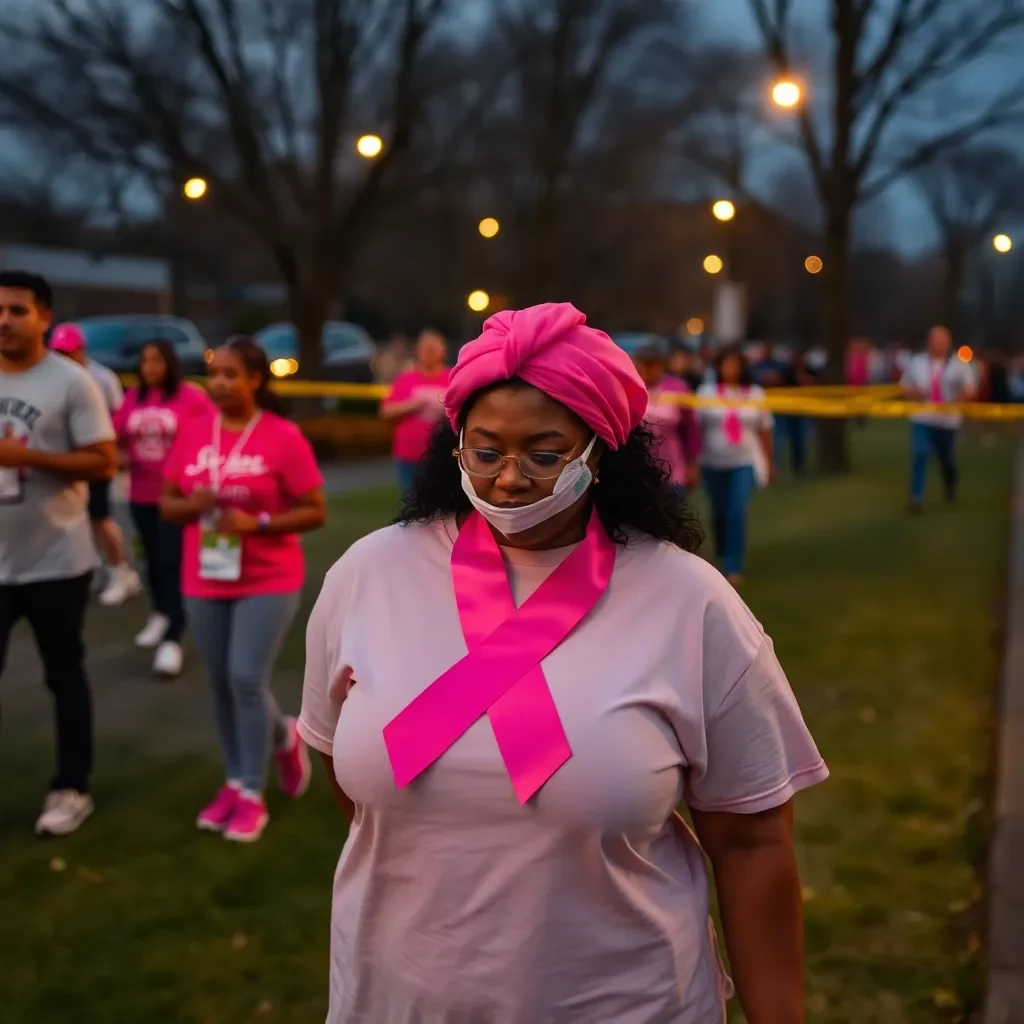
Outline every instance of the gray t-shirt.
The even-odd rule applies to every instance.
[[[84,482],[70,483],[50,474],[36,470],[0,468],[0,585],[78,577],[98,566],[87,511],[87,486]],[[106,401],[87,370],[60,356],[49,352],[41,362],[24,373],[0,373],[0,436],[15,439],[35,450],[67,452],[115,438]]]
[[[112,414],[118,411],[124,401],[124,392],[120,380],[116,374],[107,367],[91,359],[86,359],[86,368],[99,387],[107,404],[108,411]]]

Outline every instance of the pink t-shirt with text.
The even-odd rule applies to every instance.
[[[400,418],[397,422],[394,436],[393,453],[396,459],[417,463],[426,453],[432,433],[444,415],[442,401],[448,382],[450,370],[446,368],[430,376],[417,369],[402,372],[396,378],[384,404],[404,402],[416,398],[420,403],[418,409]]]
[[[828,775],[768,637],[731,586],[704,559],[640,535],[618,552],[609,588],[589,615],[541,664],[573,754],[525,807],[516,799],[487,717],[479,718],[418,780],[397,791],[382,728],[433,681],[467,654],[449,569],[456,526],[451,522],[385,528],[358,541],[328,573],[308,624],[300,733],[313,748],[332,756],[337,779],[357,808],[333,881],[329,1024],[722,1024],[730,986],[721,969],[709,917],[709,888],[701,848],[675,809],[681,800],[698,809],[750,814],[776,807]],[[507,572],[517,606],[535,591],[571,549],[539,552],[505,549]],[[347,665],[354,681],[344,695],[334,683]]]
[[[159,504],[164,478],[165,466],[173,448],[180,426],[193,417],[211,414],[213,406],[205,391],[191,383],[182,382],[170,399],[160,389],[150,389],[144,400],[140,396],[138,388],[131,388],[113,418],[119,441],[127,453],[131,501],[140,504]]]
[[[294,422],[264,411],[242,449],[228,458],[241,436],[241,431],[220,431],[218,506],[235,507],[254,515],[264,511],[272,515],[292,509],[296,498],[323,485],[323,478],[309,443]],[[191,522],[184,529],[182,563],[182,590],[185,596],[203,598],[233,598],[263,594],[287,594],[301,589],[304,581],[304,559],[298,534],[247,534],[242,537],[242,577],[236,581],[203,580],[200,576],[200,524]],[[215,413],[184,423],[165,470],[166,479],[176,484],[186,496],[198,487],[211,488]]]

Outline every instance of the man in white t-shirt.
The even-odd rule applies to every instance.
[[[972,401],[978,392],[977,376],[970,364],[951,357],[952,339],[949,329],[936,325],[928,334],[926,351],[912,356],[908,361],[900,383],[903,396],[910,401],[940,403]],[[948,503],[955,502],[958,476],[954,450],[955,436],[962,422],[960,414],[939,411],[925,410],[911,417],[911,442],[912,454],[909,510],[916,513],[922,511],[929,456],[934,453],[939,463]]]

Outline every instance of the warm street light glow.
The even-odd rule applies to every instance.
[[[799,85],[794,80],[784,79],[774,83],[771,94],[773,102],[779,107],[789,109],[796,107],[800,103],[802,96],[802,91]]]
[[[712,212],[716,219],[723,222],[732,220],[736,214],[736,208],[733,202],[726,200],[719,200],[714,203],[712,207]]]
[[[722,271],[724,265],[722,259],[718,256],[713,254],[707,256],[703,262],[704,270],[708,273],[714,275]]]
[[[804,265],[807,272],[811,274],[818,274],[823,268],[823,262],[819,256],[811,255],[806,258]]]
[[[480,235],[488,239],[494,238],[500,232],[500,223],[496,218],[490,217],[486,217],[480,221],[478,228]]]
[[[1013,240],[1007,234],[997,234],[993,239],[993,246],[997,252],[1006,254],[1011,251],[1013,247]]]
[[[475,290],[467,297],[467,303],[470,309],[475,312],[482,312],[486,310],[490,304],[491,300],[489,295],[486,291],[480,290]]]
[[[687,334],[694,336],[702,334],[704,330],[704,323],[702,319],[698,317],[694,317],[687,320],[685,327]]]
[[[964,363],[969,363],[973,357],[973,350],[968,346],[964,345],[958,349],[957,356],[960,361]]]
[[[383,141],[378,135],[372,134],[362,135],[357,141],[356,147],[359,154],[366,159],[371,159],[379,156],[383,149]]]
[[[208,184],[203,178],[197,177],[193,177],[186,181],[183,187],[183,193],[187,199],[194,201],[202,199],[208,191]]]

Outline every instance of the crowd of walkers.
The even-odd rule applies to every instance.
[[[297,613],[306,576],[300,535],[325,524],[324,480],[308,442],[277,405],[265,352],[250,338],[236,337],[213,352],[205,391],[183,380],[173,347],[157,340],[141,348],[137,385],[125,395],[91,363],[80,330],[52,323],[53,296],[47,282],[26,273],[0,272],[0,664],[16,622],[28,619],[55,705],[57,766],[36,831],[67,835],[92,815],[93,720],[82,630],[99,549],[110,571],[101,601],[118,604],[138,588],[110,507],[109,484],[120,462],[128,473],[131,516],[143,551],[152,614],[135,642],[155,652],[154,670],[170,678],[181,672],[186,628],[204,666],[224,778],[195,824],[238,843],[258,840],[269,822],[264,790],[271,763],[286,797],[301,797],[312,777],[307,744],[320,754],[349,829],[333,884],[328,1024],[618,1021],[723,1024],[727,997],[737,994],[749,1020],[802,1019],[801,889],[794,852],[793,797],[828,776],[769,638],[740,597],[751,495],[774,479],[780,420],[762,407],[766,389],[805,383],[810,374],[768,347],[729,346],[684,363],[655,347],[629,356],[571,305],[552,303],[492,316],[451,367],[443,338],[430,330],[419,337],[412,365],[398,365],[380,415],[395,422],[395,467],[403,497],[397,523],[357,541],[326,574],[307,626],[302,711],[293,719],[280,710],[269,689],[276,655]],[[951,360],[949,332],[937,328],[901,376],[906,397],[931,402],[967,401],[977,393],[971,370]],[[912,503],[920,501],[928,456],[937,455],[948,493],[955,494],[954,421],[933,410],[914,419]],[[698,486],[707,491],[721,574],[697,554],[702,538],[689,500]],[[725,974],[711,923],[705,853],[711,865],[735,982]],[[804,426],[785,425],[795,471],[802,471]],[[677,400],[691,390],[708,401],[695,408]]]

